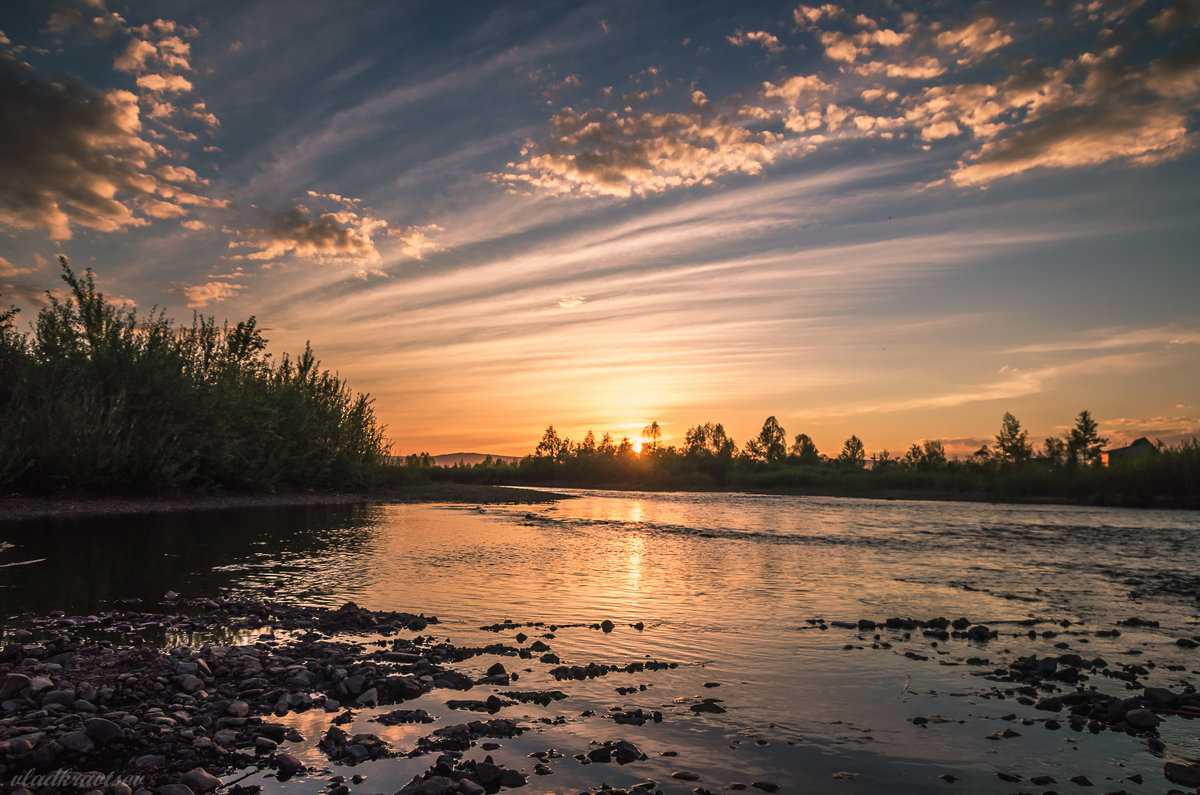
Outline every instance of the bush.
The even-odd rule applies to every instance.
[[[380,469],[387,450],[382,429],[375,421],[370,397],[352,392],[336,375],[322,369],[308,346],[301,356],[272,362],[255,319],[218,327],[214,319],[194,316],[191,327],[179,326],[159,311],[139,319],[136,309],[111,303],[96,288],[92,271],[78,277],[61,257],[62,277],[70,289],[64,300],[51,296],[27,335],[17,331],[15,308],[0,315],[0,484],[35,490],[64,488],[141,489],[202,486],[260,489],[365,485]]]

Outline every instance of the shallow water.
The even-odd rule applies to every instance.
[[[564,753],[550,776],[531,778],[527,792],[574,792],[604,783],[621,787],[652,777],[668,792],[725,791],[732,782],[772,781],[793,792],[1030,792],[1029,776],[1052,774],[1061,790],[1072,776],[1085,774],[1102,790],[1163,791],[1162,762],[1200,757],[1196,722],[1170,718],[1160,729],[1167,750],[1154,754],[1142,739],[1106,731],[1098,735],[1044,729],[1046,714],[997,695],[981,674],[1025,654],[1073,653],[1155,665],[1141,683],[1179,688],[1200,683],[1200,651],[1180,649],[1174,639],[1200,635],[1200,514],[1191,512],[715,494],[581,492],[549,506],[332,506],[32,523],[0,529],[0,539],[18,544],[0,562],[46,558],[44,563],[0,570],[0,614],[57,609],[82,614],[131,596],[155,601],[169,588],[191,597],[232,591],[333,607],[351,599],[364,607],[429,613],[442,619],[434,632],[462,645],[513,644],[517,629],[488,633],[478,628],[504,621],[617,625],[611,634],[584,627],[559,628],[546,641],[567,664],[624,663],[650,658],[679,663],[677,669],[556,683],[538,661],[501,660],[522,673],[519,690],[559,688],[571,696],[546,708],[520,704],[500,712],[536,728],[492,753],[497,761],[530,771],[529,752],[553,747]],[[891,618],[969,617],[1001,631],[993,641],[905,639],[901,631],[862,632],[809,622]],[[363,792],[393,792],[433,762],[429,757],[362,764]],[[627,765],[582,765],[571,757],[596,740],[635,741],[650,758]],[[382,728],[364,710],[353,730],[375,732],[404,751],[431,726]],[[480,714],[448,711],[443,702],[462,694],[436,691],[404,706],[430,710],[443,723],[478,719]],[[605,718],[611,707],[660,709],[664,722],[634,728]],[[1111,639],[1091,634],[1132,616],[1161,622],[1158,628],[1127,628]],[[309,712],[292,718],[309,737],[323,733],[330,716]],[[699,698],[723,698],[724,714],[696,714],[687,708]],[[1017,621],[1034,618],[1057,636],[1029,639]],[[1123,683],[1095,677],[1089,684],[1124,697]],[[316,791],[312,780],[269,785],[283,791]],[[500,658],[481,656],[466,665],[479,673]],[[701,774],[697,784],[672,780],[677,769]],[[992,741],[986,736],[1008,726],[1020,736]],[[996,772],[1019,774],[1024,783],[1004,783]],[[962,665],[968,657],[988,658],[992,666]],[[647,689],[622,696],[615,689],[633,685]],[[533,641],[549,629],[523,628]],[[305,761],[329,766],[314,750]],[[933,716],[923,727],[909,719]]]

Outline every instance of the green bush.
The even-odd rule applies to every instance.
[[[190,327],[178,325],[159,311],[140,319],[135,308],[114,304],[97,290],[91,270],[78,277],[62,257],[62,277],[70,289],[65,299],[49,296],[49,305],[40,311],[29,334],[17,330],[15,309],[0,315],[0,484],[33,490],[80,489],[156,489],[189,486],[256,488],[364,486],[380,471],[387,448],[368,396],[354,393],[336,375],[321,369],[310,348],[294,360],[285,354],[276,364],[264,350],[267,342],[252,317],[231,327],[196,315]]]

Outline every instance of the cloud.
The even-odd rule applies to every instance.
[[[691,96],[691,108],[685,112],[667,113],[606,111],[598,107],[580,112],[568,107],[551,119],[552,133],[547,139],[526,142],[523,162],[510,164],[509,171],[490,175],[493,181],[513,187],[528,186],[559,194],[624,197],[653,194],[680,187],[711,183],[719,175],[733,173],[757,174],[775,158],[779,136],[769,131],[754,131],[735,116],[718,111],[699,90]]]
[[[218,302],[230,297],[235,296],[246,287],[241,284],[225,281],[215,280],[200,284],[182,286],[178,291],[186,298],[188,307],[193,308],[204,307],[211,303]]]
[[[234,231],[237,239],[230,242],[230,248],[250,248],[253,252],[235,255],[239,259],[264,262],[271,262],[288,257],[304,259],[325,264],[347,264],[359,266],[359,276],[365,276],[368,266],[377,266],[382,259],[373,239],[374,234],[387,230],[387,222],[372,215],[358,200],[334,194],[325,194],[309,191],[309,196],[326,205],[326,209],[312,209],[302,204],[292,205],[271,216],[263,226],[248,227]]]
[[[794,35],[808,38],[824,55],[824,70],[780,74],[748,90],[714,101],[699,91],[669,99],[672,81],[656,71],[652,92],[639,84],[627,93],[624,113],[599,108],[562,110],[550,117],[548,134],[526,142],[519,159],[490,178],[511,188],[588,196],[641,196],[710,183],[730,174],[760,174],[767,166],[838,145],[849,138],[909,141],[914,148],[950,150],[955,166],[925,181],[973,188],[1036,171],[1085,168],[1116,162],[1138,167],[1177,158],[1197,145],[1195,114],[1200,105],[1200,49],[1195,48],[1195,22],[1200,16],[1191,3],[1176,15],[1127,2],[1084,14],[1069,36],[1055,29],[1056,41],[1031,21],[986,15],[965,19],[933,19],[892,10],[890,18],[850,15],[834,4],[796,7]],[[736,47],[758,43],[771,50],[788,46],[771,33],[738,29],[726,37]],[[632,107],[653,92],[661,108],[634,113]]]
[[[559,299],[556,305],[561,308],[572,308],[580,305],[586,302],[587,298],[580,296],[575,295],[571,296],[565,296]]]
[[[959,63],[964,65],[972,63],[997,50],[1013,42],[1012,35],[993,17],[983,17],[967,25],[942,32],[936,36],[936,42],[939,47],[960,55]]]
[[[1136,418],[1123,417],[1099,420],[1100,431],[1109,438],[1109,447],[1115,447],[1126,444],[1139,437],[1145,436],[1153,440],[1161,440],[1164,444],[1173,445],[1200,438],[1200,417],[1186,416],[1163,416]]]
[[[148,217],[183,215],[189,206],[220,207],[225,203],[184,189],[153,173],[155,163],[168,156],[168,149],[145,134],[136,94],[118,88],[101,92],[73,78],[48,79],[5,53],[0,53],[0,225],[21,229],[44,228],[54,240],[70,239],[73,225],[108,232],[149,224]]]
[[[412,226],[401,228],[393,228],[388,230],[388,236],[398,239],[402,245],[402,250],[404,254],[414,259],[423,260],[425,254],[444,250],[441,246],[429,239],[430,235],[446,231],[435,223],[421,226]]]
[[[726,36],[728,43],[740,47],[756,43],[772,54],[783,52],[787,46],[781,43],[777,36],[765,31],[743,31],[739,29],[732,35]]]

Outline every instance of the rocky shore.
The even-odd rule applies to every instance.
[[[267,768],[281,781],[314,772],[287,746],[298,743],[319,749],[333,766],[351,765],[387,757],[437,755],[428,769],[399,791],[407,795],[471,795],[524,786],[528,775],[486,759],[463,759],[464,753],[486,739],[518,737],[526,728],[507,718],[472,720],[443,726],[418,739],[413,749],[397,750],[373,733],[347,733],[338,725],[351,722],[355,711],[400,704],[438,688],[466,691],[476,686],[508,686],[520,677],[498,662],[474,678],[453,666],[483,653],[531,659],[533,650],[499,643],[480,648],[459,648],[420,633],[438,621],[430,616],[364,610],[351,603],[335,610],[241,600],[182,600],[169,593],[171,613],[123,609],[92,616],[24,616],[28,629],[9,631],[0,655],[0,781],[2,790],[20,795],[81,791],[118,795],[199,795],[219,790],[240,794],[259,790],[236,782]],[[505,700],[450,700],[450,709],[494,712],[502,705],[524,702],[547,704],[566,697],[559,691],[509,691]],[[216,632],[240,636],[241,642],[157,649],[145,643],[144,635],[200,636]],[[275,718],[310,710],[328,713],[329,728],[319,737],[307,737]],[[631,743],[616,740],[588,754],[586,762],[614,761],[619,764],[645,756]],[[425,710],[394,709],[372,719],[382,725],[433,722]],[[588,664],[577,677],[604,675],[617,667]],[[349,793],[346,776],[330,779],[333,795]],[[549,750],[536,759],[534,773],[549,773],[544,762],[556,755]],[[635,663],[629,670],[667,668],[669,663]]]
[[[219,791],[242,795],[258,791],[264,781],[310,780],[332,795],[379,792],[354,769],[361,764],[388,759],[429,760],[396,795],[475,795],[524,786],[569,764],[619,768],[648,760],[643,747],[619,736],[595,740],[582,752],[567,755],[552,748],[530,752],[520,767],[490,755],[505,743],[564,718],[510,717],[514,705],[550,706],[571,696],[560,688],[531,689],[522,677],[531,665],[563,688],[607,677],[659,675],[676,669],[676,663],[647,659],[624,663],[565,663],[547,642],[566,629],[641,633],[645,625],[502,623],[477,628],[501,637],[483,646],[456,646],[435,637],[436,617],[364,610],[351,603],[334,610],[233,598],[185,600],[170,592],[160,612],[134,604],[90,616],[23,616],[0,650],[0,789],[20,795],[88,792],[94,795],[198,795]],[[1091,637],[1108,638],[1154,624],[1134,616],[1102,630],[1041,619],[987,624],[966,619],[895,617],[846,621],[809,620],[802,630],[833,634],[844,653],[886,652],[919,662],[967,666],[982,684],[971,695],[1015,705],[985,741],[1009,741],[1030,727],[1090,735],[1116,731],[1134,738],[1157,756],[1165,747],[1158,732],[1164,721],[1200,719],[1200,693],[1182,677],[1173,689],[1145,683],[1158,664],[1148,659],[1117,662],[1075,651]],[[723,719],[731,705],[719,697],[673,698],[663,709],[611,707],[604,717],[610,727],[650,727],[686,716]],[[586,791],[614,795],[694,786],[696,795],[713,793],[704,774],[683,767],[670,773],[670,786],[650,779],[620,789],[599,784]],[[1200,764],[1166,760],[1161,770],[1166,783],[1200,788]],[[1060,643],[1060,654],[1006,656],[1009,642],[1023,639]],[[440,702],[456,721],[405,704],[439,689],[464,693]],[[998,769],[995,780],[1016,786],[1053,787],[1053,776]],[[774,792],[795,782],[755,780],[730,783],[720,789]],[[936,714],[911,716],[912,731],[929,731],[948,721]],[[1189,656],[1200,644],[1200,636],[1178,637],[1173,647]],[[415,732],[403,745],[388,739],[387,728],[408,726]],[[648,685],[617,684],[617,694],[644,694]],[[311,711],[318,717],[305,723],[311,736],[299,731],[295,718]],[[1093,786],[1082,771],[1069,779],[1076,786]],[[466,693],[476,688],[490,690],[486,697]],[[842,772],[834,780],[851,780],[858,774]],[[1186,666],[1162,666],[1186,675]],[[382,728],[363,732],[363,721]]]

